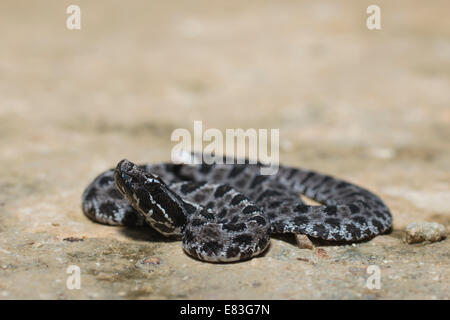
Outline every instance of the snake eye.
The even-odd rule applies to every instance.
[[[146,172],[145,177],[146,178],[144,184],[148,185],[155,184],[164,184],[164,181],[157,175],[151,173],[147,173]]]
[[[160,189],[164,185],[162,184],[160,179],[149,178],[147,177],[148,178],[144,181],[144,185],[150,192],[154,192]]]

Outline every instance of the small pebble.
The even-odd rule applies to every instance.
[[[305,258],[297,257],[296,260],[308,263],[312,265],[314,265],[317,263],[307,258]]]
[[[73,237],[70,237],[62,239],[65,241],[72,242],[80,242],[85,240],[82,238]]]
[[[142,264],[144,264],[159,265],[160,263],[160,259],[157,257],[147,257],[142,260]]]
[[[365,268],[357,267],[351,267],[348,269],[350,273],[354,276],[362,275],[366,273],[366,269]]]
[[[103,272],[99,272],[101,273],[98,273],[96,278],[99,280],[105,280],[109,281],[114,280],[114,276],[110,274]]]
[[[316,254],[317,254],[319,258],[323,258],[325,259],[329,258],[328,253],[325,249],[319,248],[318,248],[316,252]]]
[[[314,247],[313,243],[312,242],[307,235],[301,234],[295,234],[295,238],[297,243],[297,246],[301,249],[313,249]]]
[[[405,234],[404,241],[410,244],[415,243],[419,243],[425,241],[436,242],[441,240],[447,236],[446,228],[441,224],[433,222],[434,223],[423,222],[425,223],[412,223],[407,226],[405,230]]]
[[[150,256],[142,259],[138,261],[135,265],[138,268],[149,271],[153,271],[156,267],[160,265],[161,262],[159,257],[154,256]]]

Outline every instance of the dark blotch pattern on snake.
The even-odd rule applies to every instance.
[[[296,168],[281,166],[275,175],[260,175],[261,164],[202,164],[198,165],[165,163],[138,166],[126,160],[121,160],[116,167],[101,174],[87,187],[82,197],[82,206],[84,214],[96,222],[113,225],[149,225],[164,235],[181,237],[183,248],[188,254],[200,260],[212,262],[229,262],[249,259],[263,252],[268,246],[271,233],[297,233],[324,240],[354,242],[369,239],[390,229],[392,225],[392,217],[388,208],[379,197],[367,190],[348,182],[315,172]],[[300,197],[301,193],[323,204],[315,206],[306,205]]]

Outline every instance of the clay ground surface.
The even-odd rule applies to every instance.
[[[450,33],[448,1],[377,1],[381,8],[382,30],[371,31],[366,28],[366,9],[373,1],[170,1],[76,1],[82,10],[81,30],[66,29],[66,8],[74,1],[0,1],[0,299],[99,299],[103,298],[120,299],[350,299],[449,299],[450,241],[409,245],[403,242],[403,230],[409,223],[427,221],[450,225]],[[202,120],[205,128],[280,128],[280,163],[319,170],[360,184],[380,195],[392,210],[394,223],[393,232],[356,245],[324,245],[311,250],[297,248],[293,235],[273,238],[267,253],[248,262],[229,264],[210,264],[197,261],[184,254],[179,241],[171,241],[145,228],[129,229],[94,224],[81,213],[80,200],[84,188],[98,173],[113,166],[124,157],[136,162],[169,161],[173,145],[169,137],[175,128],[192,129],[194,120]],[[81,272],[81,289],[69,290],[66,286],[68,266],[77,265]],[[380,267],[381,289],[369,289],[366,284],[370,264]]]

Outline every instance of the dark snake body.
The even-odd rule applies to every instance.
[[[388,208],[379,197],[367,190],[348,182],[315,172],[296,168],[281,166],[275,175],[260,175],[261,164],[202,164],[198,165],[182,164],[152,164],[137,166],[123,159],[116,167],[101,174],[86,188],[82,198],[82,208],[86,216],[99,223],[114,225],[149,225],[164,235],[181,237],[184,250],[190,255],[200,260],[212,262],[228,262],[248,259],[261,253],[268,247],[271,233],[299,233],[323,240],[353,242],[369,239],[390,229],[392,225],[392,217]],[[300,197],[300,193],[323,204],[316,206],[306,205]]]

